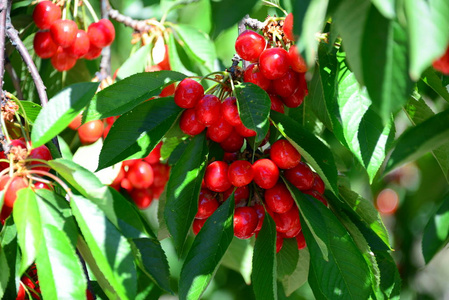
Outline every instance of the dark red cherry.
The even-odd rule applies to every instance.
[[[273,212],[281,214],[285,213],[294,205],[294,200],[290,193],[290,192],[282,181],[278,181],[275,186],[269,189],[265,190],[264,198],[267,205]]]
[[[215,192],[223,192],[232,187],[232,185],[228,178],[228,165],[223,161],[214,161],[206,167],[204,178],[205,183],[208,189]]]
[[[36,55],[37,55],[41,58],[46,59],[52,57],[56,52],[58,48],[58,47],[54,42],[49,31],[39,31],[34,35],[33,45]]]
[[[150,188],[144,188],[140,189],[138,188],[134,188],[130,193],[130,195],[134,202],[138,208],[143,210],[150,206],[154,198],[152,189]]]
[[[270,158],[279,168],[284,169],[290,169],[296,166],[300,163],[301,157],[300,153],[296,149],[290,142],[284,139],[280,139],[273,144],[270,151]]]
[[[244,137],[241,136],[234,128],[232,132],[230,134],[224,141],[220,143],[220,145],[224,151],[229,152],[235,152],[240,150],[244,143]]]
[[[196,112],[194,108],[190,108],[192,109],[186,109],[181,115],[179,123],[180,129],[185,133],[189,135],[197,135],[203,131],[206,128],[205,125],[199,122],[196,116]]]
[[[244,73],[244,81],[246,82],[250,82],[257,85],[261,88],[265,90],[269,89],[271,84],[271,80],[267,79],[260,71],[258,64],[252,64],[247,67],[247,68]]]
[[[257,213],[253,207],[236,207],[234,214],[234,234],[237,238],[244,239],[250,238],[254,233],[257,227],[259,219]]]
[[[303,162],[300,162],[297,166],[291,169],[288,169],[284,171],[284,175],[287,180],[291,182],[294,186],[303,191],[311,189],[313,185],[314,179],[313,172],[307,164]]]
[[[207,189],[201,189],[198,201],[198,210],[196,215],[195,216],[196,219],[205,219],[212,215],[218,207],[219,203],[215,197],[214,193],[211,191]]]

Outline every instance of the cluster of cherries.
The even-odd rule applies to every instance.
[[[148,156],[142,159],[135,159],[123,161],[121,168],[117,176],[111,184],[111,187],[121,192],[125,190],[135,203],[139,209],[145,209],[152,203],[153,199],[158,199],[163,191],[169,178],[170,167],[168,165],[161,162],[161,157],[160,153],[162,142],[161,142],[152,150]]]
[[[32,299],[41,299],[40,294],[41,296],[41,291],[40,289],[36,266],[35,264],[32,264],[28,269],[25,274],[21,277],[21,281],[16,299],[17,300],[22,300],[29,299],[28,297],[27,290],[30,295],[31,295]]]
[[[207,219],[219,206],[221,202],[225,200],[234,192],[235,207],[234,218],[234,235],[241,239],[246,239],[258,233],[262,226],[266,210],[275,221],[277,233],[277,252],[282,248],[283,238],[296,238],[299,250],[305,247],[305,241],[301,229],[299,210],[289,190],[280,177],[282,175],[292,184],[304,193],[308,194],[327,205],[326,201],[322,195],[325,189],[323,181],[306,163],[301,161],[301,155],[291,143],[283,138],[273,143],[269,149],[269,158],[261,158],[252,163],[246,160],[237,160],[237,153],[226,153],[224,161],[213,161],[206,168],[203,185],[199,197],[198,210],[193,225],[193,230],[196,235]]]
[[[38,56],[44,59],[50,58],[53,67],[59,71],[65,71],[71,69],[76,63],[78,59],[84,58],[90,60],[99,57],[103,48],[110,45],[113,41],[115,37],[115,30],[113,25],[108,19],[102,19],[89,25],[87,32],[78,28],[76,21],[65,19],[61,19],[61,9],[57,5],[50,1],[42,1],[37,4],[33,12],[33,19],[36,25],[40,30],[35,35],[33,44],[35,52]]]

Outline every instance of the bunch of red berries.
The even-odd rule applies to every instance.
[[[161,162],[161,157],[160,152],[162,145],[162,141],[152,150],[148,156],[143,159],[135,159],[123,161],[121,168],[118,175],[110,185],[117,190],[122,192],[126,191],[131,198],[140,209],[145,209],[152,203],[153,199],[158,199],[163,191],[169,178],[170,167],[168,165]]]
[[[77,60],[83,58],[91,60],[99,57],[103,48],[110,45],[113,41],[115,37],[115,30],[113,25],[108,19],[102,19],[89,25],[87,32],[78,28],[77,24],[74,20],[61,19],[61,9],[57,5],[50,1],[42,1],[37,4],[33,12],[33,19],[36,25],[40,30],[35,35],[33,44],[36,54],[40,57],[44,59],[50,58],[53,67],[59,71],[65,71],[70,69],[75,65]]]
[[[41,299],[41,292],[37,272],[36,265],[32,264],[21,278],[18,292],[16,300],[21,300],[30,299],[28,295],[31,295],[32,299]]]

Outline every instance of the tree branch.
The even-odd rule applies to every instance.
[[[109,5],[108,8],[108,14],[110,18],[118,22],[122,23],[126,26],[133,28],[135,31],[142,32],[146,32],[150,31],[153,27],[153,25],[151,25],[147,24],[146,20],[135,20],[128,16],[123,15],[118,12],[119,11],[112,9]]]
[[[7,7],[7,0],[0,0],[0,97],[3,98],[3,80],[4,72],[5,52],[5,39],[6,31]]]
[[[101,81],[111,75],[111,50],[110,46],[106,46],[108,47],[103,48],[102,52],[101,56],[102,55],[100,63],[100,74],[98,75],[99,81]],[[106,0],[101,0],[101,17],[104,19],[109,19],[108,9],[109,10],[110,9],[110,5],[108,1]]]
[[[8,73],[11,78],[13,85],[17,93],[17,98],[19,99],[23,99],[23,95],[20,84],[20,79],[17,75],[17,74],[10,61],[7,56],[6,58],[5,56],[5,69]]]

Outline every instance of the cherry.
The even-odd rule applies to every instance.
[[[295,72],[301,73],[305,73],[307,70],[307,66],[303,58],[299,53],[297,48],[295,45],[291,46],[288,53],[291,67]]]
[[[250,238],[254,233],[257,227],[259,219],[256,210],[252,207],[236,207],[234,214],[234,234],[237,238],[244,239]]]
[[[265,190],[264,198],[267,205],[273,212],[281,214],[286,212],[290,210],[294,203],[294,200],[289,191],[283,182],[279,181],[275,186],[269,189]]]
[[[135,188],[137,189],[133,189],[130,193],[130,195],[137,207],[142,210],[147,208],[151,203],[153,200],[153,192],[151,189],[147,188]]]
[[[249,184],[252,180],[254,176],[254,171],[253,171],[251,163],[247,161],[243,160],[237,160],[230,165],[228,169],[228,178],[231,183],[236,187],[241,187]]]
[[[189,108],[191,109],[186,109],[181,115],[179,123],[180,129],[185,133],[189,135],[197,135],[202,132],[205,128],[205,125],[204,125],[198,121],[196,115],[196,110],[193,108]]]
[[[207,94],[200,99],[195,107],[197,121],[201,123],[206,126],[206,127],[218,122],[220,118],[221,114],[221,103],[219,99],[215,95]]]
[[[69,47],[71,45],[75,42],[76,37],[78,30],[77,24],[72,20],[60,20],[53,22],[50,28],[50,32],[53,39],[55,43],[63,48]]]
[[[238,159],[238,152],[225,152],[224,155],[223,160],[229,163],[231,163],[236,160]]]
[[[284,107],[284,103],[282,101],[278,96],[273,94],[269,94],[269,95],[271,102],[271,110],[278,111],[276,112],[284,113],[285,111]]]
[[[110,45],[113,41],[115,37],[115,30],[113,24],[107,19],[102,19],[97,22],[93,23],[89,25],[87,33],[89,40],[91,44],[98,48],[103,48]]]
[[[220,145],[224,151],[229,152],[235,152],[240,150],[244,143],[244,138],[234,129],[230,134],[224,141],[220,143]]]
[[[77,33],[76,34],[75,40],[72,45],[69,46],[66,51],[70,55],[78,59],[82,57],[88,53],[90,46],[89,38],[88,38],[87,34],[84,30],[78,29]]]
[[[281,248],[282,250],[283,244],[283,239],[284,239],[281,233],[277,232],[276,237],[276,253],[280,252]]]
[[[444,55],[432,63],[433,68],[443,73],[444,74],[449,75],[449,45],[444,54]]]
[[[299,164],[301,159],[301,155],[292,144],[288,141],[284,139],[280,139],[271,145],[270,156],[271,160],[281,169],[289,169],[293,168]]]
[[[196,236],[204,225],[207,220],[207,218],[205,219],[194,219],[192,226],[193,231]]]
[[[34,9],[32,17],[36,25],[39,29],[49,29],[53,22],[61,18],[61,9],[57,5],[50,1],[43,1],[38,3]]]
[[[204,178],[205,183],[208,189],[215,192],[223,192],[230,188],[232,185],[228,178],[228,165],[223,161],[214,161],[206,167]]]
[[[122,188],[128,191],[129,192],[131,192],[133,190],[133,186],[128,178],[124,178],[120,183],[121,188]]]
[[[277,94],[282,97],[287,97],[293,94],[296,90],[298,86],[297,84],[299,80],[299,78],[298,73],[294,72],[293,70],[289,69],[285,74],[285,75],[275,80],[273,80],[273,87],[276,93]]]
[[[12,209],[17,197],[17,191],[23,188],[29,187],[28,186],[28,182],[23,177],[17,176],[11,178],[10,176],[6,175],[4,175],[0,180],[0,190],[4,190],[6,187],[6,190],[4,194],[4,206]]]
[[[267,79],[260,71],[258,64],[252,64],[247,67],[247,68],[244,73],[244,81],[246,82],[250,82],[257,85],[261,88],[265,90],[269,89],[271,85],[271,80]]]
[[[242,124],[239,114],[238,109],[236,102],[236,98],[234,97],[227,97],[222,103],[222,105],[221,110],[226,121],[232,125],[232,126],[236,126]]]
[[[48,161],[53,159],[53,158],[49,149],[44,145],[41,146],[36,148],[35,148],[30,151],[29,158],[34,159],[38,159]],[[33,169],[34,170],[49,171],[51,167],[43,167],[41,166],[37,167],[33,167],[42,163],[38,161],[32,161],[30,165]]]
[[[104,129],[104,125],[102,121],[100,120],[96,120],[85,123],[78,128],[78,132],[80,140],[83,145],[91,144],[95,142],[100,138],[102,137]]]
[[[141,160],[139,159],[128,159],[130,160],[126,160],[122,162],[122,167],[126,169],[127,170],[128,170],[135,164],[139,161]]]
[[[88,52],[85,54],[83,58],[88,60],[92,60],[97,58],[101,55],[102,49],[103,48],[99,48],[91,44],[90,43]]]
[[[36,54],[37,55],[41,58],[46,59],[52,57],[56,52],[58,48],[58,47],[54,42],[49,31],[40,31],[35,34],[33,42],[33,46]]]
[[[75,130],[79,127],[81,126],[82,119],[82,115],[80,114],[76,116],[71,122],[68,126],[70,129]]]
[[[323,194],[325,191],[325,185],[323,181],[320,176],[316,173],[315,172],[313,173],[314,177],[314,182],[312,188],[314,190],[321,194]]]
[[[170,167],[168,165],[164,164],[157,162],[159,163],[156,163],[151,165],[153,169],[154,176],[153,187],[164,187],[169,178]]]
[[[215,211],[218,208],[219,204],[213,192],[207,189],[201,189],[198,202],[198,210],[196,215],[195,216],[196,219],[205,219],[211,216]]]
[[[168,47],[167,45],[163,45],[165,46],[164,58],[163,59],[158,65],[161,69],[162,70],[171,70],[171,69],[169,61]]]
[[[276,225],[276,231],[284,233],[284,237],[291,238],[297,235],[301,229],[300,217],[299,216],[299,211],[295,204],[286,213],[280,214],[273,213]]]
[[[290,63],[289,60],[289,56],[287,51],[281,48],[269,48],[264,50],[260,56],[259,61],[259,66],[260,70],[265,77],[271,80],[277,79],[285,75],[289,68]]]
[[[279,175],[279,169],[273,161],[269,159],[261,159],[256,161],[253,165],[254,175],[254,182],[259,186],[264,189],[268,189],[274,187],[278,181]]]
[[[60,71],[60,72],[69,70],[75,66],[77,59],[68,54],[63,48],[59,47],[58,48],[56,52],[51,58],[51,63],[56,70]]]
[[[297,107],[301,105],[303,101],[305,96],[308,94],[307,85],[304,74],[300,73],[302,74],[299,74],[299,83],[298,87],[295,92],[291,95],[282,99],[282,100],[287,107],[293,108]]]
[[[265,38],[261,35],[251,30],[244,30],[238,37],[235,43],[235,49],[238,55],[244,60],[253,62],[258,60],[260,55],[265,50],[266,44]]]
[[[258,224],[255,230],[257,232],[261,230],[265,216],[265,210],[262,204],[256,204],[253,206],[258,216]]]
[[[127,173],[127,176],[126,176],[134,188],[141,189],[148,188],[153,184],[154,178],[154,174],[151,165],[146,162],[142,160],[139,160],[131,166]]]
[[[300,162],[297,166],[291,169],[289,169],[285,170],[284,174],[285,178],[289,181],[296,187],[300,190],[304,190],[303,191],[311,189],[313,185],[314,179],[313,172],[307,164],[303,162]]]
[[[8,206],[3,206],[3,207],[0,214],[0,223],[3,225],[8,217],[9,217],[12,212],[12,208],[6,207]]]
[[[119,172],[116,177],[110,185],[110,186],[119,191],[120,189],[121,182],[125,177],[126,173],[122,165],[119,171]]]
[[[169,85],[165,87],[164,87],[159,95],[161,97],[166,97],[174,95],[176,86],[175,87],[175,83]]]
[[[327,201],[320,193],[315,190],[305,190],[307,191],[303,191],[303,193],[313,196],[313,197],[321,202],[326,206],[328,206],[328,202]]]
[[[160,152],[161,153],[162,142],[159,142],[155,147],[144,159],[147,163],[152,164],[158,163],[160,160],[161,156]]]
[[[174,96],[174,100],[177,105],[182,108],[194,108],[199,100],[204,96],[204,90],[203,86],[194,80],[189,78],[186,78],[181,81],[176,88]]]
[[[248,128],[242,123],[234,127],[237,132],[242,136],[245,137],[249,137],[256,136],[257,132],[253,130]]]
[[[236,206],[240,204],[245,202],[249,197],[249,189],[247,185],[240,187],[238,187],[234,192],[234,187],[229,188],[229,189],[224,192],[223,193],[223,199],[226,200],[227,200],[232,193],[233,191],[234,193],[234,198],[235,204]]]
[[[214,141],[218,143],[220,143],[224,141],[231,133],[232,132],[234,127],[225,120],[224,117],[220,117],[218,122],[215,123],[207,128],[207,133],[209,138]]]
[[[296,40],[294,35],[293,32],[293,14],[291,13],[289,13],[286,17],[284,21],[283,30],[285,35],[288,39],[292,41]]]
[[[298,250],[304,249],[306,247],[306,243],[304,235],[302,231],[300,231],[296,236],[296,238],[295,236],[297,242]]]
[[[0,162],[0,171],[1,171],[9,167],[9,162]],[[0,159],[7,159],[7,158],[4,151],[0,151]]]

